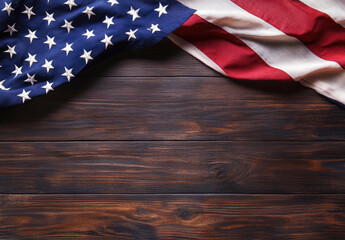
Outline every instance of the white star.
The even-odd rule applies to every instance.
[[[53,60],[49,61],[45,59],[45,64],[41,66],[44,68],[46,68],[47,72],[48,74],[51,69],[55,69],[54,68],[52,65]]]
[[[129,42],[132,38],[136,39],[135,33],[139,30],[137,29],[133,31],[131,28],[130,31],[125,33],[129,36],[128,40]]]
[[[69,52],[73,51],[72,47],[71,47],[73,44],[74,43],[70,44],[66,43],[65,49],[64,47],[63,49],[61,50],[66,52],[66,56],[68,56]]]
[[[12,2],[8,4],[5,2],[5,7],[1,10],[3,11],[7,11],[8,15],[9,17],[10,15],[12,10],[13,11],[14,10],[11,5],[12,5]]]
[[[113,35],[109,37],[105,34],[105,36],[103,40],[100,41],[105,44],[105,48],[106,50],[109,45],[113,45],[113,42],[112,44],[111,40],[113,36]]]
[[[90,60],[94,60],[93,59],[91,56],[92,50],[88,52],[84,49],[84,54],[79,57],[85,59],[86,64],[88,64],[89,59]]]
[[[8,25],[7,24],[8,28],[8,29],[3,32],[9,32],[10,34],[10,36],[12,36],[14,32],[18,32],[15,28],[16,23],[15,22],[12,26]]]
[[[113,20],[114,17],[108,18],[108,16],[106,16],[106,19],[102,22],[106,24],[107,24],[107,28],[111,27],[110,26],[110,25],[114,25]]]
[[[30,42],[31,44],[33,39],[37,39],[36,32],[36,30],[32,32],[31,30],[27,30],[29,31],[29,34],[24,37],[31,39],[30,40]]]
[[[133,22],[136,18],[140,18],[140,17],[138,13],[140,10],[140,8],[136,10],[131,6],[131,7],[130,11],[126,12],[130,15],[132,15],[132,20]]]
[[[2,90],[7,91],[11,89],[9,88],[5,88],[3,85],[5,81],[6,80],[4,80],[0,82],[0,90]]]
[[[41,88],[46,90],[46,94],[48,94],[49,91],[53,91],[54,89],[53,90],[52,86],[54,83],[55,82],[49,83],[47,80],[46,85],[42,86]]]
[[[75,29],[74,28],[72,25],[73,21],[69,22],[65,19],[64,21],[65,23],[62,27],[62,28],[66,28],[68,32],[69,33],[71,29]]]
[[[161,17],[162,14],[167,14],[167,11],[166,10],[169,5],[165,5],[164,7],[161,3],[159,3],[159,7],[156,9],[154,10],[159,13],[159,17]]]
[[[46,13],[46,17],[42,19],[45,20],[48,22],[48,27],[52,21],[56,21],[55,20],[53,17],[54,13],[50,14],[47,12]]]
[[[77,6],[77,4],[75,4],[75,0],[67,0],[64,4],[69,6],[70,10],[71,10],[73,6]]]
[[[23,6],[27,9],[21,13],[26,14],[27,14],[29,21],[32,15],[37,15],[32,11],[33,7],[30,8],[25,5]]]
[[[94,32],[94,30],[90,31],[88,30],[87,28],[86,33],[82,34],[82,35],[87,37],[88,40],[89,38],[95,36],[93,32]]]
[[[10,58],[12,58],[14,54],[15,55],[16,55],[16,51],[15,50],[16,46],[11,47],[8,45],[7,44],[8,50],[4,51],[5,53],[9,53],[10,54]]]
[[[119,4],[117,0],[108,0],[107,2],[111,3],[111,7],[112,6],[115,4]]]
[[[19,68],[16,64],[15,66],[15,70],[11,73],[15,74],[15,78],[16,77],[21,74],[22,74],[22,67]]]
[[[30,99],[29,94],[32,92],[30,91],[27,92],[23,89],[22,93],[18,95],[17,96],[21,98],[22,98],[22,101],[24,104],[26,100],[31,100],[31,97]]]
[[[55,37],[52,37],[52,38],[47,35],[46,38],[47,36],[47,41],[46,41],[43,43],[49,45],[49,49],[52,49],[50,48],[54,45],[56,45],[55,40],[54,42]]]
[[[27,79],[23,82],[28,82],[32,84],[30,85],[32,85],[38,81],[35,79],[35,73],[32,77],[30,74],[27,74]]]
[[[150,31],[152,31],[152,33],[155,33],[157,31],[161,31],[158,27],[159,24],[153,25],[155,24],[151,24],[151,27],[147,29]]]
[[[36,56],[38,54],[32,55],[29,53],[28,52],[28,58],[24,60],[28,62],[29,62],[30,66],[31,67],[33,63],[37,63]]]
[[[65,66],[65,73],[61,75],[67,78],[68,80],[69,83],[71,79],[73,77],[76,77],[72,74],[73,68],[69,69],[68,70]]]
[[[94,15],[96,14],[92,11],[94,7],[89,8],[91,7],[85,7],[87,8],[81,13],[87,14],[89,19],[90,19],[92,15]]]

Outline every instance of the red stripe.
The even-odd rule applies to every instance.
[[[262,58],[237,37],[227,32],[221,28],[210,23],[195,14],[190,19],[174,32],[177,35],[195,46],[207,56],[215,63],[229,76],[236,79],[255,80],[293,80],[290,76],[281,70],[270,66],[262,60]]]
[[[231,0],[236,4],[245,10],[262,19],[288,35],[295,37],[301,41],[315,54],[321,58],[332,61],[338,62],[341,66],[345,67],[345,29],[334,21],[331,17],[326,14],[312,8],[297,0],[256,0],[252,1],[244,0]]]

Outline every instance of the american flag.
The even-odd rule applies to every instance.
[[[83,68],[102,58],[107,53],[115,53],[126,50],[134,50],[152,45],[167,36],[176,44],[217,71],[232,78],[248,80],[264,80],[297,81],[338,102],[345,104],[345,2],[341,0],[166,0],[98,0],[94,1],[70,0],[21,0],[2,2],[0,17],[1,36],[0,49],[0,89],[0,108],[27,102],[34,97],[48,93],[61,84],[71,81]]]
[[[175,0],[72,0],[9,0],[0,2],[0,29],[1,33],[0,42],[0,108],[25,103],[37,96],[47,94],[63,83],[69,82],[85,67],[101,59],[107,54],[112,54],[127,50],[134,50],[150,46],[158,42],[182,24],[195,12]]]

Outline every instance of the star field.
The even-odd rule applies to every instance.
[[[0,4],[0,23],[2,29],[0,44],[0,107],[23,103],[37,96],[47,94],[63,83],[69,82],[85,67],[107,52],[115,53],[130,49],[133,50],[143,48],[160,40],[189,18],[193,11],[174,1],[169,0],[153,1],[149,5],[147,1],[107,0],[90,1],[76,0],[61,0],[51,1],[47,0],[21,1],[25,4],[8,0]],[[178,21],[173,17],[178,15]]]

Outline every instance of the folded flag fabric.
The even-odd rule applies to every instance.
[[[264,80],[297,81],[338,102],[345,104],[345,2],[340,0],[210,0],[76,0],[8,0],[0,3],[0,108],[25,103],[37,96],[47,94],[59,85],[71,81],[82,69],[109,54],[151,46],[167,36],[176,44],[217,71],[232,78],[248,80]]]
[[[63,83],[70,82],[82,69],[109,54],[113,54],[127,50],[135,50],[153,45],[168,35],[186,21],[195,11],[174,0],[66,0],[8,0],[0,3],[0,86],[0,108],[25,103],[37,96],[47,94]]]
[[[217,71],[223,74],[237,79],[254,80],[294,80],[314,89],[321,94],[345,105],[345,0],[339,0],[212,0],[179,0],[183,4],[198,11],[169,37],[179,46]]]

